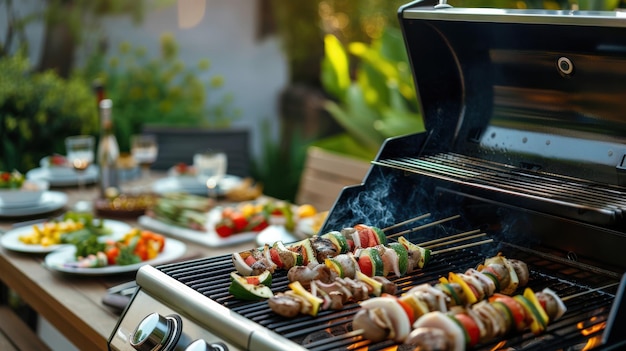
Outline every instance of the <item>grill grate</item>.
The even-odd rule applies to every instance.
[[[315,318],[304,316],[289,319],[275,315],[269,308],[266,302],[246,302],[235,299],[227,292],[229,284],[229,273],[234,270],[229,255],[177,263],[157,267],[160,271],[237,313],[311,350],[378,350],[393,349],[397,346],[390,341],[372,344],[351,330],[351,318],[358,310],[358,304],[349,304],[340,310],[322,312]],[[478,349],[485,350],[513,348],[517,350],[545,350],[575,347],[599,341],[614,298],[616,287],[595,292],[567,301],[568,311],[562,319],[551,324],[546,333],[537,338],[531,334],[515,335],[483,345]],[[617,277],[591,271],[572,263],[554,260],[509,246],[504,243],[494,244],[492,249],[526,262],[531,272],[529,287],[536,291],[549,287],[561,296],[567,296],[619,281]],[[437,282],[439,277],[447,275],[450,271],[461,272],[482,262],[486,256],[470,249],[464,249],[434,256],[425,269],[400,278],[391,277],[398,287],[398,295],[419,284]],[[286,291],[288,282],[285,271],[277,271],[273,277],[272,291]]]
[[[520,168],[508,165],[453,153],[439,153],[415,158],[401,158],[375,161],[371,163],[379,165],[428,176],[458,184],[489,190],[495,190],[500,193],[538,203],[548,212],[554,212],[560,209],[571,218],[579,218],[583,215],[593,223],[604,225],[614,225],[623,221],[626,210],[626,189],[616,186],[595,183],[582,179]]]

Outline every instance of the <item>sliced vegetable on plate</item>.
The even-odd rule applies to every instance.
[[[186,252],[186,245],[182,242],[174,239],[166,238],[160,234],[132,227],[124,236],[108,236],[89,239],[76,245],[69,245],[49,253],[45,258],[45,265],[52,270],[65,273],[84,275],[105,275],[132,272],[147,264],[154,265],[163,264],[179,258]]]
[[[167,193],[159,197],[155,202],[146,212],[148,216],[164,223],[194,230],[203,231],[207,229],[207,214],[214,206],[213,200],[208,198],[196,195],[183,193]]]
[[[165,248],[165,238],[161,235],[150,231],[133,228],[122,238],[117,240],[109,239],[103,242],[96,236],[90,236],[79,242],[75,243],[76,250],[74,255],[76,260],[64,264],[68,267],[94,268],[105,267],[111,265],[120,265],[118,266],[130,265],[155,259]]]
[[[264,213],[256,209],[254,205],[247,203],[239,206],[229,206],[221,208],[220,213],[214,225],[215,230],[219,237],[225,238],[237,234],[249,232],[259,232],[267,227],[269,224],[268,220]]]
[[[0,173],[0,189],[20,189],[25,181],[25,176],[16,170],[10,172],[4,171]]]
[[[1,245],[10,250],[21,252],[34,253],[47,253],[66,245],[71,245],[76,242],[80,242],[90,236],[104,236],[106,235],[121,236],[131,228],[128,224],[118,221],[106,219],[99,219],[95,218],[90,214],[84,214],[68,212],[61,218],[57,218],[28,226],[18,227],[5,233],[0,240]]]

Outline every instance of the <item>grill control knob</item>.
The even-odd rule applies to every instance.
[[[217,343],[208,344],[203,340],[197,340],[188,345],[185,349],[185,351],[228,351],[228,347],[224,344],[219,342]]]
[[[143,351],[147,351],[166,350],[173,338],[171,337],[177,334],[179,328],[175,319],[170,317],[164,317],[157,313],[152,313],[144,318],[137,327],[131,336],[130,343],[136,350]]]

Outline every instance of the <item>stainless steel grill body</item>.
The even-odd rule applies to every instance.
[[[626,246],[626,57],[626,16],[619,12],[597,12],[479,9],[434,9],[416,2],[403,7],[398,12],[419,96],[426,132],[407,131],[407,135],[385,141],[362,184],[345,188],[339,195],[321,231],[335,230],[362,222],[383,228],[427,212],[436,220],[458,214],[457,219],[407,234],[408,240],[418,243],[478,228],[494,239],[494,243],[436,255],[423,270],[401,278],[393,278],[401,293],[420,283],[435,283],[439,277],[473,267],[497,252],[525,261],[531,270],[530,287],[537,291],[548,286],[562,296],[575,296],[567,301],[568,312],[539,337],[529,333],[511,335],[476,347],[481,350],[563,350],[620,349],[626,342],[619,331],[626,325],[624,294],[616,285],[626,270],[626,261],[623,251]],[[112,350],[129,350],[128,336],[144,316],[152,312],[181,315],[183,329],[181,345],[199,337],[209,342],[223,341],[230,349],[265,350],[403,350],[391,341],[372,344],[351,329],[351,319],[360,306],[351,303],[338,311],[325,311],[315,318],[304,316],[287,320],[272,313],[265,302],[241,302],[228,295],[229,273],[234,269],[228,255],[139,270],[137,279],[140,289],[108,342]],[[272,288],[276,292],[287,289],[286,272],[275,273]],[[614,285],[585,295],[577,294],[610,284]]]

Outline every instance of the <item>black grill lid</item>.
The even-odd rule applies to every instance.
[[[425,152],[452,152],[529,169],[567,175],[607,184],[626,185],[626,12],[605,12],[447,8],[443,9],[421,6],[419,1],[400,8],[399,15],[429,137]]]

